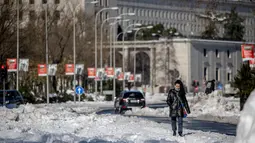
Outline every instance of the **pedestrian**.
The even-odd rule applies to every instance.
[[[179,136],[183,136],[183,118],[187,116],[187,113],[190,114],[190,111],[188,103],[186,97],[186,93],[182,81],[178,80],[175,83],[175,88],[170,90],[169,91],[167,99],[167,103],[169,107],[169,116],[171,119],[171,123],[173,132],[173,136],[176,136],[177,125],[177,119],[178,121],[178,132]]]

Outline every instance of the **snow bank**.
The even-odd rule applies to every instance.
[[[237,134],[236,138],[235,143],[254,143],[255,141],[255,125],[254,127],[255,121],[255,103],[254,105],[255,99],[255,91],[253,91],[247,100],[244,106],[244,108],[242,112],[241,113],[240,121],[238,124],[237,130]]]
[[[165,94],[155,93],[157,94],[146,93],[145,99],[146,97],[146,102],[147,104],[160,103],[165,103],[166,101],[167,96],[163,95]]]
[[[238,100],[237,100],[232,97],[227,98],[219,95],[221,95],[222,94],[217,92],[219,91],[215,91],[215,92],[209,95],[205,95],[202,93],[190,100],[189,101],[191,112],[190,117],[196,117],[199,119],[215,121],[220,122],[236,124],[238,123],[240,115],[240,106]]]
[[[237,124],[240,116],[239,105],[238,98],[237,100],[231,97],[227,98],[219,95],[220,94],[217,90],[215,92],[209,95],[205,95],[204,93],[200,93],[196,96],[194,97],[188,96],[187,99],[189,103],[191,112],[192,113],[187,116],[192,117],[196,117],[197,119],[214,121],[228,123]],[[163,108],[159,108],[155,109],[149,108],[142,108],[144,109],[135,108],[131,111],[128,111],[124,114],[131,115],[154,116],[167,117],[169,114],[169,109],[170,108],[167,107]]]
[[[97,115],[93,113],[96,109],[91,107],[82,106],[83,104],[70,105],[68,104],[62,104],[46,106],[42,105],[37,106],[33,105],[27,105],[17,109],[11,110],[4,108],[0,108],[0,140],[4,140],[6,142],[45,142],[49,143],[58,142],[99,142],[135,142],[139,143],[146,142],[160,142],[187,143],[228,143],[232,143],[235,137],[232,137],[215,133],[207,133],[199,131],[185,130],[184,134],[186,134],[185,138],[179,137],[172,137],[172,132],[168,124],[158,124],[158,123],[134,117],[125,117],[117,115]]]

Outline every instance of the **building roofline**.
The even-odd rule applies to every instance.
[[[182,38],[174,38],[172,39],[168,39],[167,42],[202,42],[217,43],[235,44],[255,44],[254,42],[237,41],[233,41],[221,40],[216,40],[202,39],[198,39]],[[161,43],[165,40],[146,40],[148,41],[142,40],[138,40],[140,41],[124,41],[124,44],[135,44],[133,43],[139,44],[143,43],[152,44]],[[117,41],[116,44],[118,44],[122,43],[122,41]]]

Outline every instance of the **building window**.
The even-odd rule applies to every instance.
[[[109,4],[108,0],[105,0],[105,5],[106,7],[110,5]]]
[[[60,0],[55,0],[55,4],[59,4],[60,2]]]
[[[29,0],[29,4],[34,4],[34,0]]]
[[[47,0],[42,0],[42,4],[46,4],[47,2]]]
[[[29,16],[30,20],[35,20],[36,14],[34,10],[33,10],[29,12]]]
[[[231,58],[231,54],[229,50],[227,52],[227,57],[230,58]]]
[[[22,4],[22,0],[19,0],[19,4]]]
[[[204,78],[208,79],[208,72],[207,67],[204,67]]]
[[[99,2],[100,6],[103,6],[103,0],[100,0]]]
[[[219,68],[216,68],[216,80],[219,81],[220,81],[220,72]]]
[[[208,50],[204,49],[204,57],[207,57],[207,51]]]
[[[59,20],[60,18],[60,11],[56,10],[54,13],[54,16],[55,20]]]
[[[231,81],[232,79],[232,74],[228,72],[227,75],[227,81]]]
[[[221,57],[219,56],[219,52],[217,48],[215,52],[217,58]]]

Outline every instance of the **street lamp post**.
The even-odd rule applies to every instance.
[[[125,55],[125,48],[124,47],[125,35],[127,31],[130,27],[137,26],[141,26],[141,24],[139,23],[134,23],[136,24],[132,24],[128,26],[127,26],[123,32],[122,39],[122,57],[123,71],[123,75],[125,72],[125,57],[124,59]],[[123,79],[123,90],[125,90],[125,79]]]
[[[113,36],[112,41],[113,39],[113,45],[112,43],[113,47],[113,66],[114,72],[113,87],[113,97],[116,97],[116,77],[115,73],[116,67],[116,54],[115,43],[118,38],[119,37],[115,38],[116,37],[115,33],[116,35],[116,28],[112,28],[113,32]],[[126,22],[130,20],[128,19],[123,19],[125,20],[120,20],[116,21],[111,24],[109,24],[113,27],[119,22],[121,21]]]
[[[110,23],[110,45],[109,43],[110,47],[110,65],[109,63],[110,67],[112,67],[113,59],[113,54],[112,56],[113,51],[112,53],[113,46],[113,42],[115,41],[115,30],[112,30],[115,28],[116,24],[116,23],[124,21],[122,22],[126,22],[130,20],[131,19],[127,19],[117,20],[117,18],[114,22]],[[121,16],[124,14],[119,15]]]
[[[76,22],[75,24],[76,15],[75,13],[77,9],[80,5],[77,5],[74,9],[73,6],[70,1],[69,4],[69,5],[71,9],[73,18],[73,57],[74,71],[73,82],[74,98],[74,102],[76,102],[76,95],[75,91],[76,85]]]
[[[133,69],[134,73],[134,78],[136,74],[136,45],[137,35],[140,30],[145,29],[151,29],[154,27],[152,26],[146,26],[148,27],[143,27],[135,29],[136,30],[134,38],[134,64],[133,62],[134,66],[133,68],[135,69]],[[136,87],[136,80],[134,80],[134,87]]]
[[[16,60],[17,64],[17,69],[16,73],[17,71],[16,76],[16,90],[19,90],[19,0],[16,1],[17,5],[17,60],[16,58],[17,62]]]
[[[113,20],[120,19],[122,18],[119,16],[117,17],[111,17],[106,19],[102,22],[101,26],[100,30],[101,28],[101,34],[100,32],[101,36],[101,38],[100,41],[101,39],[100,46],[100,67],[102,70],[103,66],[103,27],[105,23],[109,20]],[[100,77],[100,93],[102,96],[103,86],[102,77],[101,79]]]
[[[48,23],[47,25],[48,21],[48,17],[47,13],[48,9],[48,5],[46,3],[45,8],[45,32],[46,32],[45,36],[47,37],[45,37],[46,45],[45,43],[46,49],[46,62],[47,68],[46,83],[46,88],[47,100],[47,104],[49,104],[49,79],[48,70],[49,66],[48,63],[49,65],[48,58],[49,57],[48,54],[49,54],[48,49]]]
[[[98,15],[102,12],[108,10],[116,10],[119,8],[117,7],[112,7],[108,8],[104,8],[99,11],[96,13],[95,22],[95,68],[97,71],[97,23]],[[95,92],[97,92],[97,82],[95,79]]]

